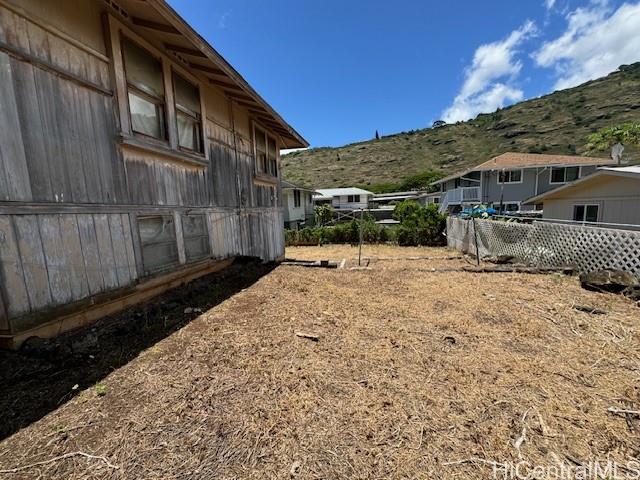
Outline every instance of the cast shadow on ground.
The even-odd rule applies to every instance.
[[[4,417],[0,425],[0,440],[9,436],[61,406],[83,390],[98,382],[110,373],[133,359],[141,352],[185,326],[198,316],[251,285],[274,269],[276,264],[262,264],[256,261],[244,259],[219,272],[208,275],[120,313],[103,319],[92,326],[30,350],[18,352],[0,351],[0,411]]]

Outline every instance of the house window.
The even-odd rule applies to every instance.
[[[360,195],[348,195],[347,202],[348,203],[360,203]]]
[[[498,184],[518,183],[522,183],[522,170],[504,170],[499,172],[498,177]]]
[[[571,182],[578,179],[580,176],[580,167],[551,167],[551,179],[550,183],[557,184]]]
[[[574,209],[573,218],[574,221],[595,223],[598,221],[599,205],[574,205]]]
[[[174,73],[173,78],[175,101],[177,123],[178,139],[178,144],[181,148],[196,152],[202,152],[202,121],[201,112],[200,95],[198,87]]]
[[[277,144],[275,139],[267,134],[264,130],[257,126],[254,126],[254,138],[256,161],[256,169],[257,173],[274,177],[278,177],[277,154]]]
[[[182,215],[182,224],[185,252],[187,262],[191,262],[205,258],[210,255],[209,237],[205,217],[204,215],[199,214],[195,215]]]
[[[297,190],[297,189],[293,191],[294,202],[294,206],[295,208],[299,208],[301,205],[301,194],[300,190]]]
[[[177,265],[179,261],[174,221],[173,216],[167,215],[159,215],[155,216],[150,216],[138,217],[138,226],[142,250],[143,264],[145,271],[149,273],[167,269]]]
[[[161,61],[145,50],[128,40],[123,39],[122,46],[127,86],[127,92],[132,130],[136,133],[162,140],[166,139],[164,87]]]

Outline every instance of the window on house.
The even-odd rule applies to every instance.
[[[599,205],[574,205],[573,221],[596,223],[598,220]]]
[[[127,85],[127,91],[132,130],[136,133],[163,140],[166,138],[165,125],[165,108],[163,74],[161,61],[145,50],[129,40],[123,39],[122,47]]]
[[[360,195],[348,195],[347,202],[348,203],[360,203]]]
[[[277,178],[278,173],[277,164],[277,156],[276,141],[271,137],[267,135],[267,150],[268,172],[269,174]]]
[[[200,95],[198,87],[174,73],[173,78],[178,136],[178,145],[182,148],[192,151],[198,152],[202,152],[202,125]]]
[[[254,126],[254,138],[256,157],[256,169],[257,173],[276,177],[278,176],[277,155],[277,144],[275,139],[267,134],[264,130],[257,126]]]
[[[187,262],[193,262],[208,257],[210,253],[209,237],[206,222],[205,216],[200,214],[195,215],[182,215],[182,225],[185,250],[185,254]]]
[[[498,183],[502,184],[513,183],[520,183],[522,180],[522,170],[504,170],[499,172],[498,179]]]
[[[301,205],[301,194],[300,190],[297,190],[297,189],[293,191],[294,202],[294,206],[295,208],[299,208]]]
[[[551,172],[551,183],[565,183],[573,181],[578,179],[580,175],[580,167],[552,167]]]
[[[172,267],[178,264],[178,254],[174,221],[173,216],[167,215],[160,215],[156,216],[150,216],[138,217],[138,225],[141,244],[144,270],[148,273],[154,272]]]

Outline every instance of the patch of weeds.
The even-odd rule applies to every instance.
[[[106,395],[107,391],[107,389],[105,385],[101,384],[97,384],[95,387],[95,391],[97,396],[101,397]]]

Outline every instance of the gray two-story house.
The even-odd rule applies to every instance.
[[[440,202],[440,211],[454,213],[466,207],[482,203],[502,212],[514,212],[534,209],[534,205],[523,205],[526,200],[559,187],[595,172],[597,167],[615,165],[615,161],[610,159],[575,156],[519,153],[508,152],[495,157],[490,160],[465,171],[444,178],[432,183],[432,185],[440,186],[441,193]]]

